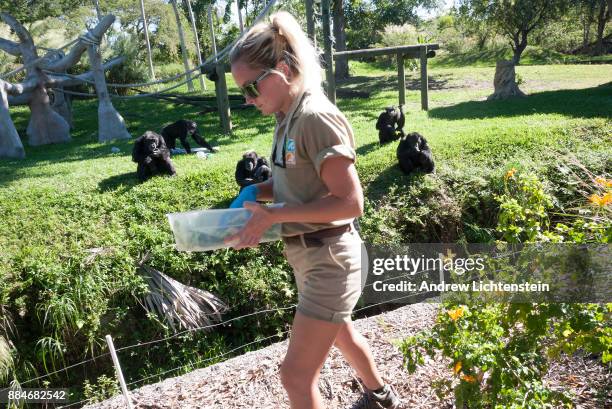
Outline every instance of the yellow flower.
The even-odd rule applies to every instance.
[[[513,177],[513,175],[518,171],[516,170],[518,169],[512,168],[506,173],[505,178],[506,179]]]
[[[596,177],[595,180],[596,184],[600,185],[602,187],[607,188],[612,187],[612,180],[607,179],[603,177]]]
[[[453,371],[454,371],[454,374],[458,374],[462,367],[462,363],[463,362],[459,361],[455,363]]]
[[[458,309],[452,310],[447,311],[448,314],[450,318],[454,321],[463,316],[464,311],[463,307],[459,307]]]
[[[589,197],[589,201],[593,204],[595,205],[602,206],[602,207],[608,205],[612,203],[612,192],[608,192],[602,196],[596,195],[598,194],[593,194]]]
[[[465,381],[470,383],[474,383],[477,381],[476,377],[475,377],[471,375],[463,374],[462,376],[461,374],[461,379]]]

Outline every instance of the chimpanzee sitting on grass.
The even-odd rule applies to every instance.
[[[199,145],[208,149],[212,152],[218,150],[217,148],[213,148],[205,139],[198,134],[197,129],[197,124],[193,121],[181,119],[163,128],[162,135],[168,148],[171,149],[175,149],[176,145],[176,139],[180,139],[181,144],[187,153],[191,153],[191,148],[187,140],[187,139],[190,134]]]
[[[397,140],[404,136],[403,128],[405,123],[405,118],[402,104],[397,109],[393,106],[385,108],[385,111],[380,114],[376,124],[376,129],[379,130],[379,141],[381,145],[393,141]]]
[[[406,175],[414,171],[420,171],[426,173],[431,173],[434,169],[434,163],[431,151],[424,137],[418,133],[414,132],[402,137],[398,145],[396,152],[397,157],[400,168]]]
[[[170,153],[164,142],[163,136],[151,131],[146,131],[143,135],[136,139],[133,147],[132,158],[134,162],[138,163],[137,171],[137,175],[140,181],[144,181],[155,175],[162,173],[168,174],[173,176],[177,174],[170,157]]]
[[[271,170],[268,162],[264,157],[258,156],[255,151],[248,151],[243,154],[242,159],[237,162],[235,174],[235,178],[241,189],[247,186],[265,181],[271,176]]]

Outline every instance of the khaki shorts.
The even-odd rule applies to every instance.
[[[312,318],[338,323],[351,321],[351,315],[365,284],[365,277],[362,277],[362,248],[365,254],[365,249],[357,231],[352,230],[339,236],[320,239],[321,245],[308,247],[303,243],[293,240],[289,242],[285,241],[285,254],[289,263],[293,267],[298,291],[298,301],[297,310],[301,313]]]

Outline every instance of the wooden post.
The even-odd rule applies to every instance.
[[[404,61],[404,57],[402,53],[397,53],[398,75],[399,97],[399,105],[405,105],[406,101],[406,85],[405,80]]]
[[[428,85],[427,62],[427,47],[428,46],[424,45],[420,47],[420,63],[421,85],[421,105],[423,110],[428,110]]]
[[[226,81],[225,76],[225,64],[221,62],[215,65],[215,68],[218,78],[215,85],[215,90],[220,120],[224,133],[228,134],[232,132],[232,127],[230,115],[231,115]]]
[[[127,388],[121,369],[116,353],[113,343],[111,335],[106,335],[106,339],[109,349],[116,371],[117,376],[125,399],[127,409],[133,409],[133,407]]]
[[[324,56],[327,85],[327,96],[332,103],[336,104],[336,91],[333,64],[333,56],[330,26],[330,0],[322,0],[321,4],[322,12],[322,19],[324,43]]]
[[[305,0],[306,15],[307,29],[307,35],[315,45],[315,34],[314,15],[313,0]]]

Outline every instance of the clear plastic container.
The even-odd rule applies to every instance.
[[[230,247],[232,247],[224,243],[225,238],[238,232],[249,220],[252,212],[243,208],[235,209],[212,209],[166,214],[174,234],[177,250],[184,251],[206,251]],[[260,242],[276,241],[281,239],[281,224],[275,224],[264,233]]]

